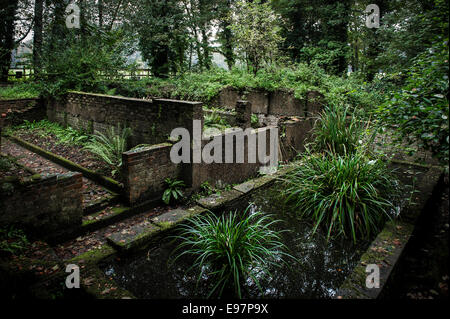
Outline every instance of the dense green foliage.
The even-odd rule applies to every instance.
[[[284,252],[285,246],[280,241],[280,233],[270,228],[276,222],[269,216],[258,212],[250,213],[250,205],[244,213],[232,212],[226,215],[218,216],[211,214],[194,217],[186,224],[181,227],[181,234],[177,237],[183,241],[175,251],[176,259],[184,255],[191,255],[196,257],[191,268],[199,271],[198,280],[205,275],[213,279],[214,283],[208,297],[215,295],[220,296],[229,289],[234,292],[234,296],[241,298],[245,284],[250,277],[260,290],[259,281],[262,276],[270,274],[270,268],[279,267],[283,257],[288,254]]]
[[[236,47],[241,59],[246,63],[248,69],[255,73],[265,65],[270,65],[279,55],[278,48],[283,39],[280,34],[281,30],[279,23],[280,17],[274,13],[269,2],[258,0],[253,1],[237,1],[235,10],[230,28],[232,31],[235,39]]]
[[[419,147],[431,150],[444,162],[449,162],[449,84],[448,77],[449,71],[448,60],[449,56],[448,43],[439,42],[428,51],[421,54],[415,59],[412,67],[408,70],[406,83],[397,91],[391,92],[389,100],[380,107],[378,111],[380,117],[384,122],[398,126],[397,133],[400,139],[405,139],[409,142],[419,141]]]
[[[321,226],[326,231],[328,237],[342,235],[352,237],[355,242],[358,238],[368,238],[379,231],[386,219],[391,217],[391,212],[395,207],[392,196],[396,193],[397,184],[383,161],[376,159],[372,160],[361,152],[345,155],[325,154],[304,154],[302,163],[282,181],[286,184],[283,195],[287,203],[291,204],[300,217],[306,217],[312,219],[314,223],[314,231]]]
[[[149,95],[162,96],[192,100],[199,100],[209,104],[217,96],[222,88],[229,86],[244,92],[254,89],[259,89],[271,92],[280,89],[292,89],[297,98],[305,98],[308,91],[316,90],[324,94],[327,102],[335,104],[346,103],[358,108],[373,109],[377,102],[382,102],[382,97],[380,93],[356,77],[343,78],[326,74],[324,70],[319,67],[300,63],[295,65],[274,67],[267,67],[260,70],[255,75],[245,69],[235,68],[231,71],[216,68],[200,73],[188,73],[169,79],[152,79],[147,81]]]
[[[294,61],[302,61],[318,65],[324,68],[329,73],[342,75],[347,69],[347,63],[350,53],[347,43],[347,31],[350,18],[352,14],[351,8],[354,1],[345,0],[339,1],[319,0],[274,0],[273,5],[283,18],[283,34],[285,38],[284,47]]]
[[[64,42],[59,45],[62,47],[51,51],[51,55],[48,60],[44,60],[45,70],[40,73],[42,80],[39,82],[41,86],[42,95],[47,96],[57,96],[63,94],[68,90],[72,90],[90,92],[105,92],[107,88],[106,84],[109,78],[113,78],[121,72],[131,68],[127,63],[124,54],[127,50],[126,47],[128,42],[124,37],[125,35],[119,31],[102,31],[94,28],[89,28],[89,35],[80,42],[75,34],[69,33]]]
[[[18,84],[13,86],[5,87],[0,87],[0,100],[3,99],[18,99],[35,98],[39,97],[40,94],[40,90],[39,86],[33,83],[25,83],[21,84]]]

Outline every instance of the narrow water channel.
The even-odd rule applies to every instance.
[[[288,252],[299,260],[287,259],[287,263],[279,268],[273,269],[271,278],[262,278],[260,282],[263,288],[261,292],[251,280],[247,280],[244,298],[329,298],[335,295],[338,288],[359,260],[361,255],[369,245],[371,241],[361,241],[355,245],[350,239],[332,239],[327,241],[323,233],[317,232],[313,235],[311,224],[297,219],[293,213],[288,211],[278,197],[279,187],[275,185],[270,188],[256,191],[247,198],[235,204],[231,210],[243,211],[250,203],[253,210],[257,210],[273,215],[275,219],[282,220],[275,227],[286,231],[282,233],[282,240],[288,248]],[[118,284],[131,292],[138,298],[205,298],[212,287],[212,282],[206,277],[201,279],[197,286],[197,277],[195,272],[187,272],[193,260],[188,257],[177,260],[176,264],[170,265],[171,255],[177,244],[175,240],[166,239],[148,250],[129,257],[106,261],[103,266],[106,275],[114,279]]]

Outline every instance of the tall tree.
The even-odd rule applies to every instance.
[[[317,63],[331,73],[337,74],[341,74],[346,70],[350,52],[348,46],[348,39],[347,32],[353,0],[342,0],[338,1],[330,0],[274,0],[273,5],[277,12],[281,14],[283,18],[283,36],[286,38],[282,47],[286,52],[289,52],[294,61],[304,61],[312,63]]]
[[[0,52],[0,66],[1,70],[0,79],[1,82],[6,82],[8,79],[8,74],[11,62],[11,55],[14,48],[14,31],[15,27],[14,24],[18,7],[18,0],[1,0],[0,5],[0,41],[1,45]]]
[[[36,77],[38,77],[42,67],[42,54],[43,32],[43,14],[44,0],[35,0],[34,15],[35,24],[34,22],[33,46],[33,59],[34,73]]]
[[[139,39],[139,47],[141,50],[144,58],[148,61],[155,76],[160,77],[167,77],[171,73],[176,73],[184,68],[185,59],[185,55],[188,45],[185,16],[180,1],[176,0],[140,0],[141,10],[134,17],[134,25],[137,31]]]
[[[249,70],[251,69],[255,73],[264,66],[274,62],[278,55],[278,48],[283,39],[280,34],[281,30],[279,23],[279,17],[273,10],[269,3],[258,0],[249,1],[247,0],[239,0],[236,5],[233,15],[232,25],[230,27],[233,33],[238,51],[241,57],[246,63]]]
[[[224,56],[229,70],[231,70],[235,63],[234,42],[233,35],[231,29],[231,20],[232,6],[235,0],[225,0],[219,2],[218,13],[219,24],[218,27],[218,41],[221,45],[218,51]]]

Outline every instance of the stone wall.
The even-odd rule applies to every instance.
[[[0,114],[7,114],[5,121],[4,126],[11,125],[21,124],[24,120],[33,121],[35,120],[38,121],[45,118],[45,109],[44,104],[42,100],[37,98],[30,99],[20,99],[4,100],[0,100]]]
[[[50,120],[79,129],[82,129],[90,133],[96,131],[105,133],[109,127],[117,127],[120,123],[121,127],[127,126],[132,129],[133,134],[130,140],[131,147],[141,144],[156,144],[166,142],[173,128],[183,127],[192,132],[192,123],[193,119],[203,120],[202,103],[164,99],[147,100],[78,92],[69,92],[65,97],[59,100],[47,100],[47,115]]]
[[[260,90],[251,90],[247,92],[240,91],[231,87],[224,87],[212,103],[213,106],[222,107],[229,109],[235,109],[237,102],[242,99],[248,101],[252,106],[252,113],[281,116],[299,116],[303,117],[316,111],[321,109],[321,103],[323,100],[323,95],[316,91],[312,91],[308,92],[305,99],[296,99],[293,90],[282,89],[271,92],[268,92]]]
[[[81,226],[82,216],[82,173],[66,173],[68,174],[48,176],[41,178],[34,176],[28,180],[12,179],[0,181],[0,224],[5,225],[13,224],[21,227],[33,235],[40,238],[47,238],[54,237],[65,234],[74,230]]]
[[[207,182],[212,186],[219,184],[231,184],[241,182],[256,175],[263,164],[259,163],[258,157],[258,141],[261,137],[266,139],[266,155],[269,155],[270,137],[270,131],[278,129],[275,127],[263,127],[265,128],[252,129],[250,135],[244,135],[244,158],[243,163],[239,163],[236,157],[236,151],[237,139],[234,137],[235,133],[231,132],[224,133],[219,135],[211,136],[207,139],[202,141],[202,151],[206,145],[214,140],[222,143],[220,163],[204,163],[192,163],[192,187],[195,189],[200,187],[202,183]],[[249,140],[254,140],[256,144],[252,147],[256,154],[256,163],[250,162],[248,156],[249,144]],[[232,163],[226,163],[226,157],[227,151],[232,150],[233,154]],[[214,151],[209,154],[215,155]]]
[[[280,160],[291,160],[299,153],[305,151],[305,146],[308,142],[311,136],[314,123],[314,118],[290,118],[292,119],[283,120],[278,123],[280,131],[280,140],[281,156]]]
[[[262,165],[256,156],[256,163],[249,163],[248,156],[248,144],[249,138],[246,134],[243,138],[244,142],[244,163],[238,163],[236,157],[236,138],[230,138],[236,133],[228,132],[206,138],[202,142],[202,148],[214,139],[223,141],[222,148],[221,163],[205,163],[202,159],[202,163],[193,163],[192,150],[191,151],[191,163],[174,164],[170,158],[172,144],[166,143],[140,148],[134,151],[123,153],[123,163],[122,172],[125,179],[125,194],[130,205],[135,205],[160,197],[166,188],[165,179],[169,178],[183,180],[188,187],[194,190],[199,188],[206,180],[213,186],[218,183],[227,184],[237,183],[256,175]],[[250,136],[255,138],[256,146],[254,150],[257,157],[258,147],[258,139],[265,138],[267,144],[266,155],[269,155],[270,131],[277,129],[275,126],[251,130]],[[225,157],[227,149],[233,151],[232,163],[226,163]]]
[[[165,180],[167,178],[187,180],[183,176],[183,168],[182,164],[174,164],[170,159],[170,152],[172,144],[168,143],[164,143],[148,147],[144,147],[136,150],[123,153],[123,164],[122,171],[125,178],[124,186],[127,201],[131,205],[135,205],[146,201],[156,197],[160,197],[166,187]]]

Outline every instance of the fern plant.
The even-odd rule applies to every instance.
[[[122,153],[127,151],[127,142],[128,138],[132,135],[131,129],[126,127],[121,129],[120,124],[117,128],[113,127],[109,128],[105,134],[98,132],[94,135],[91,142],[87,143],[85,148],[92,153],[114,168],[111,173],[114,176],[119,170],[122,165]]]
[[[3,254],[16,255],[23,251],[29,244],[29,242],[23,230],[15,228],[13,225],[8,227],[4,227],[0,228],[0,255]]]
[[[185,186],[184,182],[180,180],[176,180],[168,178],[165,181],[167,185],[167,189],[165,190],[163,194],[162,199],[164,203],[168,204],[173,200],[177,201],[183,197],[184,197],[183,193],[181,189],[185,187]]]

